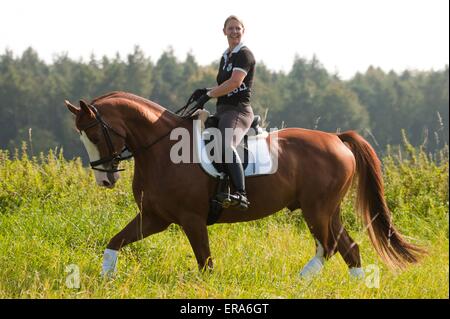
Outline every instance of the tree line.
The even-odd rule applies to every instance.
[[[262,62],[257,62],[253,93],[253,106],[255,113],[265,116],[268,127],[299,127],[333,132],[353,129],[366,137],[379,152],[386,150],[387,145],[398,145],[402,143],[402,129],[407,134],[410,144],[424,147],[431,152],[446,146],[449,138],[449,69],[447,64],[440,70],[421,71],[407,70],[399,74],[393,71],[386,72],[379,68],[370,66],[365,73],[357,73],[349,80],[341,80],[339,75],[328,72],[315,56],[310,60],[295,56],[290,72],[272,71]],[[0,149],[8,149],[12,152],[21,145],[22,141],[31,141],[30,146],[34,154],[56,148],[64,148],[64,155],[69,158],[85,154],[74,128],[72,116],[64,106],[63,100],[77,101],[82,98],[89,100],[113,90],[127,91],[151,100],[173,111],[181,107],[195,89],[214,85],[219,61],[203,66],[199,65],[192,54],[188,54],[184,61],[179,61],[171,48],[167,49],[154,63],[137,45],[132,52],[123,58],[118,53],[114,58],[90,56],[89,61],[73,60],[66,54],[57,55],[50,64],[43,62],[35,50],[29,48],[17,57],[8,49],[0,57]],[[209,101],[206,108],[214,112],[214,101]]]

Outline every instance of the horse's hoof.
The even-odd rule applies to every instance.
[[[350,278],[357,280],[361,280],[365,278],[365,273],[363,269],[359,267],[353,267],[349,269],[349,272]]]
[[[322,270],[324,263],[324,262],[321,258],[315,257],[309,261],[304,267],[300,273],[300,277],[304,279],[309,280],[318,275]]]
[[[102,279],[107,280],[111,280],[115,278],[116,276],[116,272],[114,271],[101,271],[100,276]]]

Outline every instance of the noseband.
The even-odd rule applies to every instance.
[[[124,171],[124,169],[118,169],[119,163],[122,161],[133,157],[133,154],[129,155],[123,156],[123,153],[130,149],[125,145],[123,150],[119,152],[115,151],[111,138],[110,132],[114,133],[125,140],[126,138],[125,136],[119,133],[104,121],[97,109],[94,105],[88,105],[93,112],[95,116],[95,122],[92,123],[80,129],[84,131],[97,125],[100,125],[109,151],[109,156],[100,159],[95,161],[90,162],[91,168],[98,171],[110,173],[116,173],[114,172]],[[106,169],[95,167],[107,163],[111,163],[111,169]]]

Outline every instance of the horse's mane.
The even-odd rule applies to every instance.
[[[126,92],[115,91],[104,94],[98,97],[97,97],[91,101],[91,104],[95,104],[99,102],[101,100],[110,97],[114,95],[119,95]]]
[[[143,105],[149,108],[155,108],[160,110],[166,113],[166,112],[177,117],[179,116],[177,115],[168,109],[162,106],[157,103],[136,95],[128,92],[118,91],[112,91],[96,98],[92,100],[91,104],[97,105],[100,104],[106,100],[112,98],[120,98],[130,100],[135,102],[139,102],[140,105],[145,104]]]
[[[97,97],[91,101],[91,105],[100,106],[103,104],[107,105],[110,100],[118,99],[121,105],[127,105],[134,104],[133,108],[138,108],[139,113],[144,116],[148,115],[147,111],[150,111],[152,113],[156,112],[164,115],[166,119],[170,118],[173,120],[177,120],[181,119],[181,117],[157,103],[131,93],[126,92],[122,91],[113,91]],[[134,102],[136,103],[126,103],[127,102]]]
[[[90,103],[95,104],[97,104],[103,102],[102,100],[108,99],[111,98],[122,98],[126,99],[145,104],[147,106],[151,107],[155,107],[165,109],[160,105],[156,103],[144,98],[131,93],[120,91],[113,91],[96,98]]]

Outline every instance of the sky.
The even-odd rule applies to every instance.
[[[193,54],[199,64],[205,65],[219,59],[228,43],[222,31],[224,19],[231,14],[239,16],[245,23],[244,42],[253,52],[257,61],[262,61],[270,70],[287,72],[291,69],[295,56],[310,59],[315,55],[328,71],[345,79],[351,78],[356,72],[365,72],[370,65],[400,72],[406,69],[421,70],[439,70],[449,64],[449,0],[241,0],[229,1],[219,0],[51,0],[7,0],[0,3],[0,55],[8,49],[18,56],[30,46],[38,52],[40,58],[51,64],[56,55],[67,54],[72,58],[88,60],[93,53],[98,59],[103,56],[114,57],[118,51],[123,59],[138,45],[155,63],[160,55],[171,47],[179,60],[183,61],[188,53]]]

